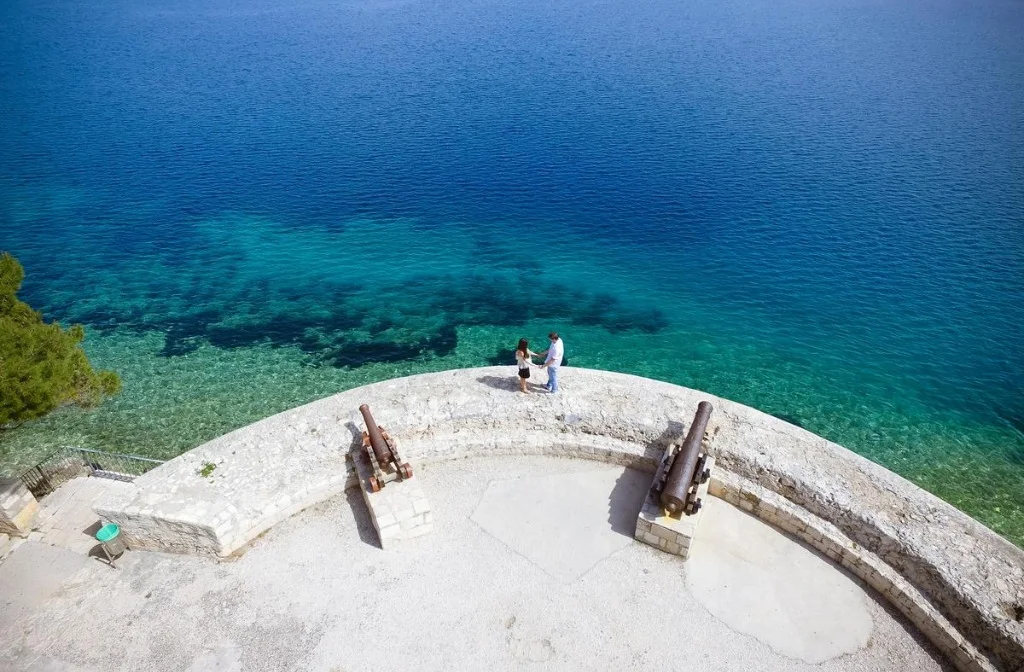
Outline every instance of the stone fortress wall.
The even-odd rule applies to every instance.
[[[133,548],[229,556],[267,529],[308,506],[336,495],[356,483],[347,453],[360,441],[362,422],[357,406],[368,402],[377,421],[388,429],[412,464],[472,456],[545,454],[602,461],[653,471],[666,444],[682,439],[699,401],[708,400],[716,407],[708,427],[717,467],[710,491],[809,544],[879,591],[962,670],[1024,670],[1024,552],[961,512],[891,472],[825,439],[754,409],[690,389],[634,376],[568,367],[562,370],[560,395],[517,393],[512,367],[490,367],[411,376],[350,390],[254,423],[198,447],[137,479],[132,488],[98,505],[97,512],[104,521],[118,523]]]

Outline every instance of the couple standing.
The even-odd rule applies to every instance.
[[[558,371],[563,359],[564,349],[563,343],[556,332],[552,332],[548,334],[550,345],[546,351],[536,354],[530,350],[526,339],[520,339],[516,352],[516,359],[518,367],[518,379],[521,392],[528,393],[527,382],[530,376],[530,370],[533,365],[532,359],[534,356],[545,357],[544,363],[538,367],[547,369],[548,379],[545,389],[551,393],[558,393]]]

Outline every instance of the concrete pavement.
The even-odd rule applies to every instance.
[[[793,563],[803,547],[785,537],[766,538],[763,524],[717,501],[707,513],[722,509],[717,525],[704,520],[689,564],[631,540],[624,523],[640,506],[631,499],[645,479],[626,470],[567,459],[521,457],[465,460],[424,465],[418,473],[435,512],[436,532],[384,552],[379,548],[358,491],[331,499],[272,528],[234,561],[137,551],[127,553],[114,570],[95,560],[50,557],[57,549],[26,542],[0,566],[0,599],[19,602],[17,616],[0,623],[0,661],[10,670],[180,670],[279,671],[512,669],[575,670],[701,669],[707,671],[822,672],[896,670],[934,671],[948,669],[908,626],[835,566],[815,555]],[[777,587],[748,602],[736,601],[735,585],[757,588],[764,580]],[[851,630],[850,637],[829,636],[824,644],[809,646],[827,624],[829,633]],[[763,619],[807,612],[779,629]],[[7,594],[20,584],[29,592],[13,599]],[[710,570],[730,553],[736,562]]]

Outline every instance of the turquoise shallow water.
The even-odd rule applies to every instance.
[[[0,247],[18,255],[29,273],[23,296],[52,319],[86,324],[91,358],[123,374],[125,393],[93,412],[70,409],[0,436],[0,463],[14,472],[63,443],[167,457],[261,417],[356,385],[415,372],[507,362],[520,335],[540,343],[551,328],[564,334],[570,365],[630,372],[705,390],[781,416],[876,460],[967,511],[1017,543],[1024,543],[1024,164],[1024,46],[1013,29],[1024,16],[1018,2],[922,2],[892,7],[869,2],[577,3],[278,2],[15,2],[0,7]]]

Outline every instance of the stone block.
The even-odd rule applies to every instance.
[[[665,524],[656,524],[652,526],[652,532],[655,536],[667,541],[675,541],[678,535],[674,529],[666,526]]]
[[[373,471],[362,450],[353,450],[351,456],[359,482],[360,490],[383,549],[389,549],[405,541],[419,537],[433,530],[433,522],[429,503],[416,477],[388,483],[379,492],[372,492],[368,484]]]
[[[795,535],[799,532],[800,526],[800,521],[789,512],[781,513],[778,517],[778,527],[790,534]]]
[[[419,537],[429,533],[433,531],[433,524],[422,524],[406,533],[405,538],[409,539]]]
[[[666,515],[652,492],[648,491],[644,504],[638,516],[635,535],[637,540],[683,558],[687,557],[702,514],[702,509],[693,515],[684,515],[677,519]],[[713,478],[698,487],[698,497],[704,502],[709,495],[710,484]],[[706,468],[710,470],[714,469],[714,457],[708,457]]]
[[[23,537],[29,534],[32,528],[32,524],[39,508],[37,500],[20,480],[15,478],[0,479],[0,532],[12,536]]]
[[[866,574],[865,579],[872,588],[880,593],[883,593],[889,590],[892,586],[892,580],[883,572],[879,571],[872,567]]]
[[[985,669],[980,662],[976,659],[975,655],[964,646],[960,646],[952,652],[952,659],[956,667],[960,670],[980,670]]]

